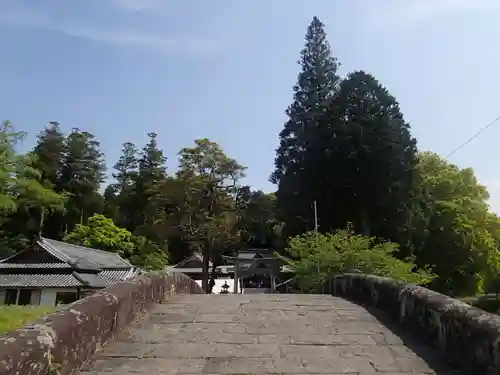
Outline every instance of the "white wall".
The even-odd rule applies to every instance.
[[[41,290],[41,292],[40,305],[45,306],[55,306],[57,292],[77,292],[77,288],[45,288]]]
[[[30,303],[32,305],[40,305],[41,295],[41,290],[35,290],[37,291],[32,291]]]
[[[234,291],[234,283],[235,283],[234,279],[229,278],[225,279],[223,278],[219,278],[221,279],[215,279],[215,284],[212,289],[212,294],[220,294],[222,290],[222,287],[226,282],[229,287],[229,292],[231,295]],[[196,283],[201,287],[202,287],[202,280],[195,280]],[[241,293],[241,290],[238,290],[238,293]]]
[[[74,288],[46,288],[39,290],[33,290],[32,292],[30,304],[34,305],[51,306],[55,306],[57,292],[72,292],[76,293],[78,289]],[[0,305],[3,305],[5,301],[5,289],[0,289]]]

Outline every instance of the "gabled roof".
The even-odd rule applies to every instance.
[[[112,252],[89,248],[71,244],[60,241],[45,238],[41,238],[37,243],[39,246],[47,251],[57,258],[72,265],[76,268],[81,269],[93,270],[108,269],[128,269],[133,267],[132,265],[117,254]]]
[[[190,262],[198,262],[200,265],[201,268],[203,262],[203,258],[201,254],[197,252],[194,252],[194,253],[180,262],[173,266],[171,267],[176,268],[183,268],[184,265]],[[211,267],[214,265],[213,264],[209,259],[209,267]]]
[[[23,261],[18,264],[19,256],[32,248],[20,252],[6,259],[0,261],[0,286],[5,287],[14,286],[63,287],[73,287],[77,286],[99,288],[132,278],[137,274],[138,269],[115,253],[71,244],[46,238],[42,238],[36,242],[37,248],[48,253],[51,257],[40,262],[32,261]]]

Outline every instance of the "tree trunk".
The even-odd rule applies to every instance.
[[[39,227],[38,236],[41,237],[42,237],[43,231],[44,222],[45,214],[45,209],[43,206],[41,209],[40,218]]]
[[[208,293],[211,294],[213,290],[213,286],[215,285],[215,276],[216,266],[215,262],[213,262],[212,267],[209,278],[208,289]]]
[[[371,227],[369,218],[367,212],[362,208],[360,211],[360,220],[361,234],[363,234],[365,236],[370,236],[371,231]]]
[[[210,251],[209,246],[205,245],[202,250],[202,256],[203,260],[202,265],[202,289],[206,292],[204,293],[209,293],[209,265]]]

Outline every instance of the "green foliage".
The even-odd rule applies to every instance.
[[[276,199],[274,194],[266,194],[261,191],[251,191],[250,187],[244,186],[237,191],[235,202],[235,207],[238,217],[238,228],[240,232],[242,242],[253,248],[260,248],[279,247],[279,234],[277,234],[277,230],[281,223],[276,219]]]
[[[124,257],[128,259],[131,263],[146,270],[161,270],[165,268],[165,266],[169,264],[169,255],[167,249],[166,244],[162,247],[144,237],[132,237],[132,241],[134,245],[134,250],[130,253],[123,253]]]
[[[99,214],[97,214],[89,218],[87,225],[77,224],[76,229],[64,237],[64,241],[75,244],[97,249],[108,251],[115,252],[127,259],[133,264],[144,269],[163,269],[168,263],[168,255],[166,247],[161,248],[156,244],[143,237],[134,237],[128,230],[119,227],[114,224],[113,220]]]
[[[323,169],[318,163],[318,152],[322,152],[323,140],[318,131],[328,126],[327,119],[324,114],[332,97],[336,94],[340,79],[336,72],[339,66],[336,58],[332,56],[323,23],[315,16],[307,30],[305,38],[305,47],[301,50],[299,62],[300,70],[296,84],[293,89],[293,101],[286,111],[288,117],[283,129],[279,134],[280,144],[277,150],[275,161],[275,168],[270,180],[278,185],[277,202],[281,214],[280,219],[286,223],[286,233],[292,235],[299,234],[313,228],[313,219],[311,205],[318,195],[316,189],[322,186],[322,177],[329,168]]]
[[[497,216],[490,213],[486,201],[488,195],[486,189],[478,183],[471,169],[460,169],[432,153],[421,153],[417,167],[419,179],[415,184],[415,200],[410,237],[417,264],[430,266],[438,276],[432,287],[445,293],[456,295],[470,295],[482,292],[482,285],[500,272],[500,255],[498,251],[500,222]]]
[[[296,271],[295,278],[300,288],[306,291],[318,291],[320,287],[330,280],[335,275],[350,272],[359,272],[390,277],[421,285],[429,283],[434,277],[430,272],[421,269],[417,270],[415,264],[410,260],[400,260],[394,256],[399,245],[389,242],[378,242],[375,238],[353,233],[349,226],[347,229],[328,234],[316,234],[312,232],[291,238],[288,245],[288,253],[293,258],[288,260],[288,264]]]
[[[218,144],[207,139],[197,139],[194,147],[182,149],[179,154],[179,169],[175,177],[168,178],[156,186],[156,193],[151,202],[155,207],[160,208],[155,210],[156,220],[156,233],[169,233],[187,243],[189,249],[201,251],[203,255],[203,288],[208,291],[209,259],[218,260],[220,253],[224,251],[229,247],[236,244],[240,238],[237,225],[237,214],[234,203],[239,181],[244,175],[245,168],[224,153]]]
[[[326,114],[330,126],[317,134],[323,140],[321,165],[335,166],[335,172],[326,176],[321,187],[318,206],[336,206],[334,218],[330,218],[328,212],[322,212],[322,227],[325,231],[345,226],[347,222],[352,222],[357,232],[399,242],[404,242],[404,232],[409,219],[411,196],[416,160],[416,141],[411,137],[409,124],[405,121],[395,98],[373,76],[362,71],[351,72],[341,83],[338,94],[331,102]],[[317,165],[316,169],[323,169]],[[334,142],[328,141],[334,138]]]
[[[37,157],[30,154],[26,155],[16,153],[15,147],[24,137],[24,133],[14,131],[12,125],[6,120],[0,129],[0,254],[7,256],[36,234],[40,233],[43,227],[44,212],[59,212],[64,209],[65,197],[42,184],[40,172],[35,168]],[[31,219],[31,215],[35,215],[37,210],[36,219]]]
[[[64,237],[64,241],[75,244],[98,249],[115,252],[124,252],[132,250],[134,246],[132,242],[132,235],[128,230],[118,227],[114,224],[113,220],[99,214],[97,214],[89,218],[87,225],[77,224],[75,230]]]

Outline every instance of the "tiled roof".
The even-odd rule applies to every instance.
[[[71,274],[0,274],[0,286],[5,288],[6,287],[76,287],[84,285],[76,278]]]
[[[112,252],[88,248],[50,239],[43,238],[39,241],[39,245],[47,250],[47,251],[54,252],[78,268],[85,269],[122,268],[130,268],[133,266],[117,254]]]
[[[0,263],[0,269],[70,269],[72,268],[69,264],[65,263]]]
[[[109,285],[97,274],[87,273],[83,273],[75,272],[74,275],[85,285],[90,287],[99,288],[103,288]]]
[[[202,269],[201,267],[193,268],[185,268],[179,267],[173,266],[175,267],[168,267],[166,268],[168,271],[184,273],[202,273]],[[224,274],[234,272],[236,266],[230,265],[217,266],[216,271],[221,273]],[[211,266],[209,269],[211,273]]]
[[[169,270],[168,271],[174,272],[185,273],[202,273],[202,268],[184,268],[178,267],[180,268],[171,267],[167,269]]]
[[[129,269],[130,270],[105,270],[99,273],[98,276],[102,279],[108,284],[113,284],[118,282],[121,281],[129,279],[135,276],[135,272],[133,270]]]
[[[196,252],[195,252],[180,262],[175,265],[174,267],[181,267],[187,263],[193,261],[201,263],[199,264],[201,265],[203,261],[203,257],[200,253]],[[212,267],[212,261],[209,260],[209,267]]]
[[[128,262],[115,253],[69,244],[59,241],[42,238],[37,242],[38,246],[49,253],[61,262],[15,263],[15,255],[0,262],[0,287],[71,287],[86,286],[96,288],[101,288],[134,277],[137,270]],[[57,270],[69,269],[68,273],[60,274]]]
[[[258,254],[256,253],[241,253],[236,256],[237,259],[252,259]]]

